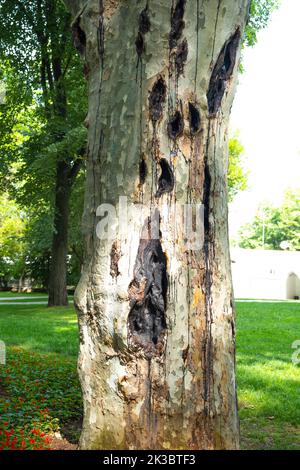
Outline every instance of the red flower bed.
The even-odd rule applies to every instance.
[[[79,419],[82,413],[81,393],[76,371],[76,361],[53,354],[43,354],[28,352],[20,348],[12,347],[8,349],[6,366],[0,366],[0,450],[40,450],[51,449],[51,437],[66,423]]]

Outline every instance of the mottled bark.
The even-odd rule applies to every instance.
[[[75,295],[80,327],[79,371],[84,397],[84,419],[80,448],[88,449],[181,449],[237,449],[239,444],[235,375],[235,334],[227,224],[227,126],[236,80],[241,41],[249,5],[248,0],[199,0],[101,1],[91,0],[78,6],[73,26],[78,48],[85,58],[89,82],[89,134],[87,183],[84,220],[86,243],[86,260],[83,274]],[[160,238],[151,241],[148,233],[147,212],[128,220],[128,236],[124,239],[117,235],[115,240],[101,240],[96,237],[97,208],[102,202],[117,205],[119,196],[126,196],[131,203],[153,208],[159,215]],[[184,227],[181,219],[175,223],[176,210],[186,203],[204,204],[204,244],[200,250],[187,248],[184,239]]]

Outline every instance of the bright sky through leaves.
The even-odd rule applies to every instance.
[[[300,7],[300,0],[282,0],[279,10],[273,13],[268,27],[258,34],[258,43],[252,48],[245,49],[243,63],[245,70],[244,74],[240,77],[236,96],[232,111],[231,126],[233,130],[239,130],[239,135],[241,142],[245,148],[246,166],[250,169],[249,182],[249,190],[238,195],[230,209],[230,227],[233,237],[240,225],[251,220],[260,202],[267,201],[274,204],[280,204],[284,192],[287,187],[300,187],[300,65],[299,57],[300,37],[299,31]]]

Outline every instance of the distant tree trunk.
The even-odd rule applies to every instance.
[[[20,294],[23,290],[23,284],[24,276],[24,272],[23,272],[20,277],[18,283],[18,291]]]
[[[48,306],[64,306],[68,305],[67,286],[67,265],[68,243],[69,202],[71,189],[69,182],[69,166],[64,162],[57,162],[57,168],[55,200],[54,231],[52,245],[52,251],[49,284],[49,291]]]
[[[80,327],[80,347],[79,370],[83,393],[85,414],[80,444],[83,449],[237,449],[239,445],[239,427],[237,410],[235,376],[235,330],[227,224],[227,193],[226,180],[228,153],[227,128],[237,75],[241,41],[249,6],[249,0],[173,0],[106,1],[92,0],[85,2],[66,0],[74,15],[73,28],[76,46],[85,57],[89,81],[89,117],[88,170],[84,222],[86,241],[86,260],[83,274],[75,295]],[[128,218],[126,238],[116,234],[113,240],[96,237],[97,207],[102,203],[109,203],[118,208],[119,196],[127,196],[129,204],[142,203],[141,216]],[[204,241],[201,249],[186,246],[184,220],[175,216],[187,203],[204,205]],[[151,241],[149,233],[152,222],[147,218],[150,206],[158,216],[160,238]],[[108,225],[115,226],[114,218]]]
[[[64,306],[68,305],[67,287],[67,265],[68,243],[69,204],[72,185],[79,169],[78,162],[74,164],[67,154],[63,156],[58,156],[58,160],[56,166],[56,181],[55,194],[53,236],[52,240],[51,261],[49,281],[49,287],[48,306]],[[52,110],[54,117],[64,122],[67,117],[67,99],[60,48],[63,43],[63,39],[60,41],[55,30],[55,21],[56,9],[54,0],[47,1],[46,16],[48,26],[51,32],[51,62],[49,57],[45,54],[45,62],[49,70],[48,75],[49,87],[52,94],[53,101]],[[46,116],[48,112],[48,106],[47,97],[44,90],[45,109]],[[64,137],[64,132],[60,130],[60,133],[56,136],[58,141]],[[42,76],[41,74],[41,83],[43,83]]]

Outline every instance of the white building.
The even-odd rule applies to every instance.
[[[235,248],[231,249],[232,271],[234,291],[235,298],[274,299],[300,299],[300,252],[264,250],[255,250]]]

